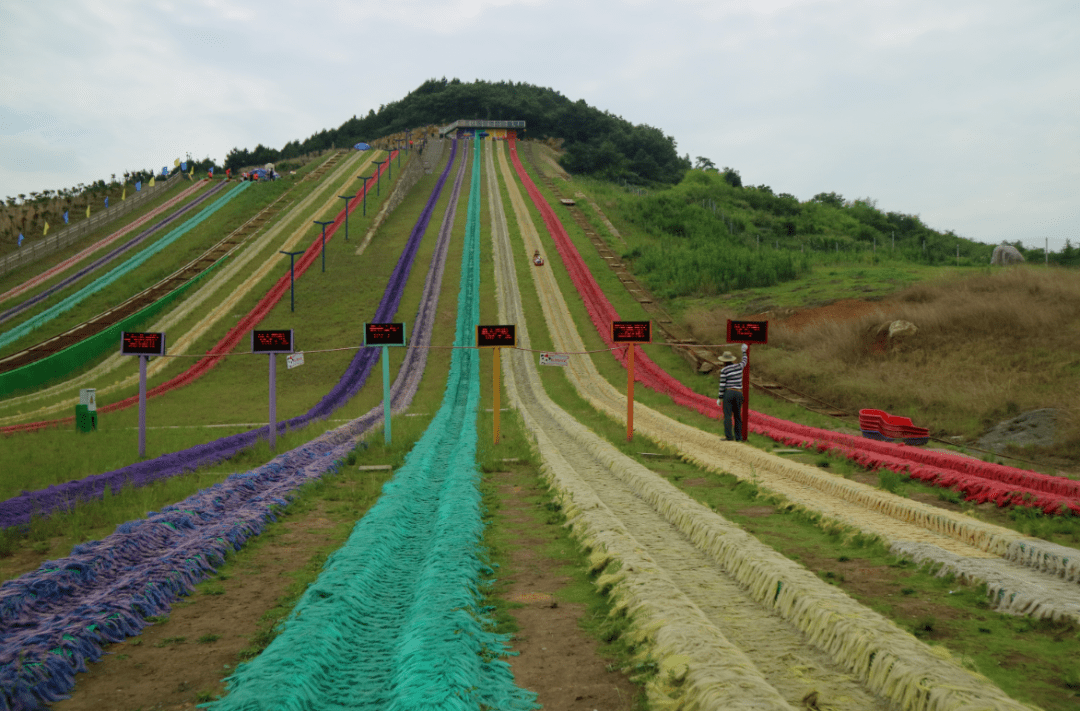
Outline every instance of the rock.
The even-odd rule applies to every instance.
[[[888,338],[890,339],[910,337],[916,334],[918,330],[914,324],[908,321],[902,320],[895,320],[888,325]]]
[[[1053,445],[1059,411],[1050,407],[1027,412],[998,424],[985,433],[977,442],[976,446],[1003,454],[1007,445],[1048,447]]]
[[[1018,250],[1014,247],[1006,244],[996,246],[992,254],[991,265],[1000,266],[1006,266],[1023,263],[1025,260]]]

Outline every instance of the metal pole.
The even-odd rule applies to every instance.
[[[363,216],[366,217],[366,207],[367,185],[368,181],[374,176],[358,176],[358,179],[364,180],[363,193]]]
[[[271,451],[276,451],[276,354],[270,352],[269,357],[269,444]]]
[[[381,196],[380,195],[381,187],[381,165],[388,161],[374,161],[373,159],[372,163],[376,165],[376,169],[377,191],[377,197]]]
[[[385,344],[382,348],[382,366],[384,397],[383,396],[384,412],[384,441],[387,445],[391,444],[391,405],[390,400],[391,396],[389,368],[389,349]]]
[[[501,348],[495,347],[493,350],[493,444],[498,445],[500,437],[500,411],[501,407],[500,396],[500,377],[501,359],[500,354]]]
[[[345,241],[348,241],[348,229],[349,207],[349,202],[354,196],[337,196],[340,198],[345,200]]]
[[[147,366],[148,356],[144,355],[139,355],[139,374],[140,378],[139,389],[139,433],[138,437],[139,455],[140,460],[146,458],[146,392]]]
[[[392,181],[392,170],[393,164],[392,160],[393,156],[392,152],[393,150],[392,148],[388,148],[387,151],[388,154],[386,162],[388,166],[388,180]]]
[[[357,175],[355,179],[363,180],[364,184],[364,217],[367,217],[367,182],[374,176],[366,175]]]
[[[628,351],[627,374],[627,442],[632,441],[633,431],[634,386],[634,359],[635,345],[630,342]]]
[[[303,251],[287,252],[289,251],[279,251],[279,253],[285,254],[290,256],[290,308],[291,312],[294,312],[295,303],[294,296],[294,263],[295,255],[303,254]]]
[[[325,256],[326,252],[325,243],[325,233],[326,225],[333,224],[333,221],[321,221],[315,220],[314,223],[322,226],[322,272],[326,273],[325,272]]]

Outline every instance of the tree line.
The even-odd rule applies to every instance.
[[[449,80],[445,78],[426,81],[400,100],[372,109],[363,117],[354,116],[335,129],[325,129],[303,140],[290,141],[279,150],[258,144],[254,149],[233,148],[224,160],[225,167],[236,168],[293,158],[306,153],[371,141],[421,126],[446,125],[458,119],[522,120],[526,122],[525,136],[536,139],[561,139],[565,154],[561,162],[569,172],[648,185],[677,183],[690,167],[689,157],[678,157],[674,139],[656,128],[641,124],[635,125],[617,116],[590,106],[583,100],[573,101],[554,90],[525,83]]]

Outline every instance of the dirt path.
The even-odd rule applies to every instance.
[[[839,709],[888,708],[890,699],[907,708],[923,708],[927,687],[932,687],[944,710],[978,698],[989,708],[1021,708],[993,685],[948,661],[876,613],[870,611],[688,497],[589,431],[546,397],[531,355],[516,354],[504,360],[507,388],[536,437],[547,473],[566,497],[571,517],[586,543],[623,563],[613,590],[652,638],[663,670],[651,693],[702,704],[706,708],[795,708],[806,706]],[[550,270],[531,270],[557,350],[584,351]],[[527,348],[528,338],[508,241],[504,232],[494,234],[501,317],[518,324],[519,342]],[[567,372],[586,398],[607,412],[619,398],[585,358],[573,358]],[[525,240],[524,259],[541,245],[515,183],[507,178],[512,204]],[[668,442],[687,435],[653,414],[651,437]],[[712,462],[719,469],[730,463],[747,469],[740,459],[748,448],[739,447]],[[500,149],[503,176],[512,175]]]

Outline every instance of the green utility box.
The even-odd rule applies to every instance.
[[[80,392],[80,404],[76,405],[75,411],[76,423],[76,429],[80,432],[97,431],[96,395],[96,389],[82,389]]]

